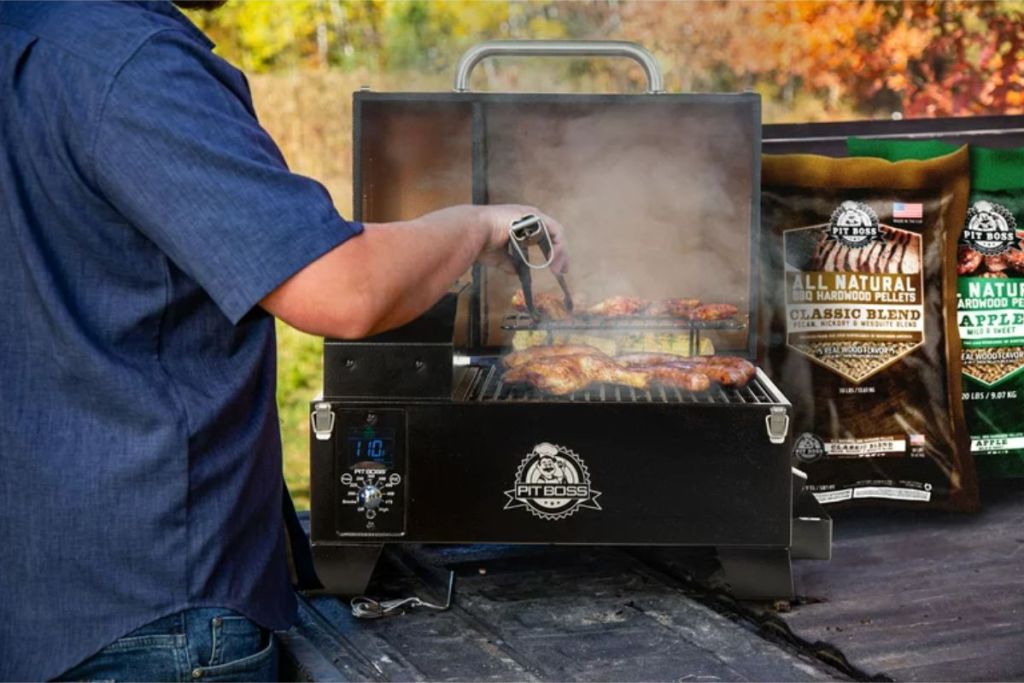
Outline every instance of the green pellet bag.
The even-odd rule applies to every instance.
[[[1021,248],[1024,241],[1024,148],[1002,149],[971,147],[971,185],[970,204],[958,248],[958,326],[962,341],[960,361],[965,418],[979,477],[1024,477],[1024,252]],[[851,156],[876,156],[894,161],[906,159],[926,159],[950,153],[956,147],[939,141],[872,140],[853,138],[847,141]]]

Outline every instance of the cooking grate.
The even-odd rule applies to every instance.
[[[502,329],[513,331],[595,330],[640,331],[646,332],[663,331],[680,331],[714,329],[736,330],[744,328],[746,324],[735,318],[705,321],[668,317],[623,317],[619,318],[585,317],[576,317],[563,320],[548,320],[534,321],[528,313],[509,314],[503,319]]]
[[[677,404],[682,403],[723,404],[775,404],[784,402],[776,388],[758,368],[756,377],[743,387],[731,388],[715,385],[705,392],[691,392],[673,388],[657,386],[648,390],[640,390],[612,384],[596,384],[585,390],[562,396],[550,396],[526,385],[505,383],[501,380],[502,370],[496,361],[474,366],[475,374],[470,383],[466,400],[483,402],[506,401],[516,402],[649,403]]]

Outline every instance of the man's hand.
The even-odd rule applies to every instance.
[[[551,269],[559,275],[567,272],[569,262],[564,228],[554,219],[532,206],[515,204],[497,205],[462,205],[450,207],[427,214],[418,220],[435,225],[441,230],[446,225],[462,225],[466,231],[482,231],[485,242],[476,260],[486,265],[499,267],[508,272],[514,272],[514,263],[508,253],[509,230],[513,222],[532,214],[542,219],[547,227],[552,243],[552,257]]]
[[[539,217],[546,225],[552,245],[552,260],[550,269],[561,276],[567,272],[569,263],[564,227],[554,219],[533,207],[523,205],[507,204],[481,207],[484,211],[484,221],[490,228],[491,236],[479,259],[483,263],[514,271],[514,265],[508,255],[509,228],[514,221],[531,214]]]
[[[360,338],[404,324],[426,311],[449,290],[453,282],[476,261],[514,271],[514,264],[508,253],[509,229],[513,221],[533,213],[546,223],[553,247],[551,269],[562,275],[569,269],[565,229],[555,220],[533,207],[522,205],[462,205],[439,210],[410,221],[366,225],[364,233],[349,240],[305,267],[262,300],[262,307],[294,327],[312,334],[342,338]]]

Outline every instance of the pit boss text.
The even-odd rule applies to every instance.
[[[563,485],[541,484],[518,484],[516,487],[516,496],[520,498],[530,498],[534,499],[553,498],[577,498],[584,499],[589,498],[590,494],[589,487],[585,485]]]

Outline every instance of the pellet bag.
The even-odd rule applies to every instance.
[[[962,374],[964,412],[972,450],[980,477],[1024,477],[1024,250],[1024,149],[993,149],[971,146],[971,189],[969,206],[958,244],[958,324],[962,347],[958,360]],[[852,140],[847,141],[851,155],[881,157],[894,161],[907,158],[927,159],[949,153],[956,147],[939,141]]]
[[[810,155],[764,156],[762,183],[762,262],[758,361],[793,403],[793,463],[808,473],[807,487],[822,503],[837,506],[868,504],[970,511],[979,506],[974,466],[969,454],[962,407],[960,372],[946,360],[959,354],[956,326],[956,240],[966,212],[969,182],[967,148],[931,161],[890,162],[871,158],[836,159]]]

